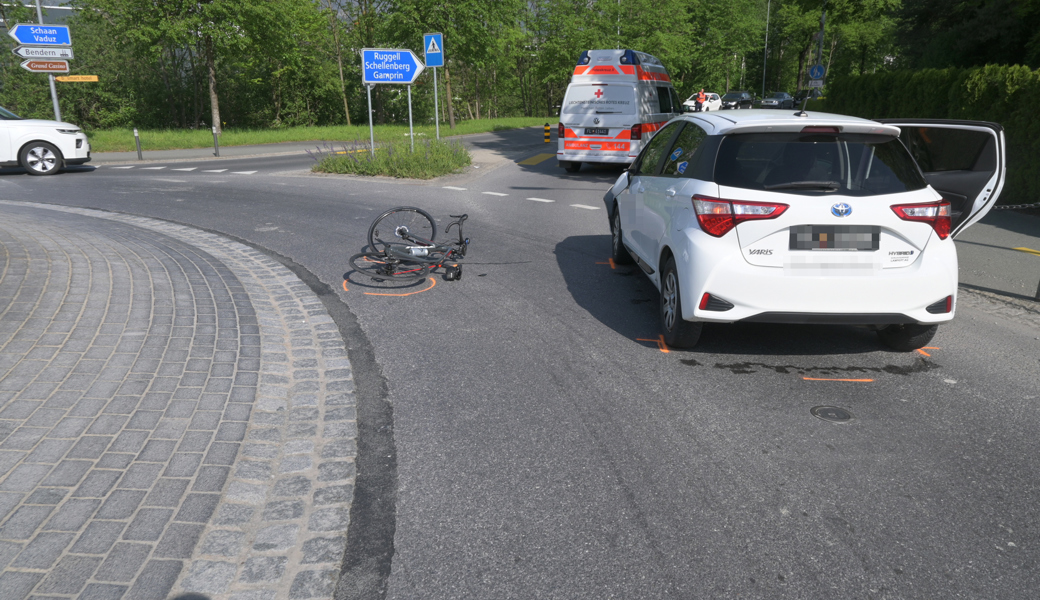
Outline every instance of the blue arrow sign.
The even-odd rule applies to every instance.
[[[13,38],[23,45],[34,46],[71,46],[71,38],[69,27],[65,25],[46,25],[18,23],[8,31],[9,36]]]
[[[821,64],[817,64],[809,67],[808,73],[811,79],[823,79],[826,72],[826,68]]]
[[[368,84],[383,84],[387,83],[402,84],[412,84],[425,68],[423,64],[412,51],[405,49],[362,49],[363,65],[363,83]]]
[[[424,50],[426,65],[428,67],[443,67],[444,63],[443,41],[443,37],[441,33],[424,34]]]

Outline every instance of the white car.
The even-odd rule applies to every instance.
[[[31,175],[52,175],[68,165],[79,165],[90,161],[90,146],[86,135],[75,125],[59,121],[32,119],[23,119],[0,106],[0,166],[21,166]]]
[[[604,197],[611,225],[614,262],[635,262],[661,292],[660,311],[665,342],[677,348],[696,345],[704,322],[811,323],[861,325],[875,329],[884,344],[906,352],[926,345],[940,324],[954,319],[959,269],[953,237],[982,218],[997,201],[1005,176],[1005,142],[1002,126],[993,123],[939,120],[876,121],[822,113],[750,111],[682,115],[663,127]]]
[[[722,110],[722,101],[720,96],[716,93],[710,93],[706,92],[707,100],[703,103],[702,110],[705,112]],[[693,112],[696,107],[696,98],[697,94],[695,93],[683,103],[684,107],[687,107],[687,112]]]

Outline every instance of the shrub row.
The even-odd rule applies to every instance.
[[[1040,96],[1040,72],[1018,65],[990,65],[983,67],[964,69],[933,69],[914,71],[898,71],[838,78],[828,83],[825,111],[870,118],[907,118],[962,119],[996,122],[1004,126],[1007,145],[1007,179],[999,204],[1018,204],[1035,202],[1040,195],[1040,117],[1034,104]]]

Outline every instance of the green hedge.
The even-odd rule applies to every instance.
[[[1035,203],[1040,195],[1040,118],[1036,105],[1040,95],[1040,71],[1034,71],[1024,66],[990,66],[968,69],[933,69],[914,71],[898,71],[837,78],[827,84],[826,111],[870,118],[922,118],[979,120],[999,123],[1004,126],[1007,145],[1007,180],[999,204]]]

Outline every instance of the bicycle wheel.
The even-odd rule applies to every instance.
[[[368,242],[371,249],[380,250],[384,245],[393,243],[400,244],[409,242],[401,237],[404,233],[409,233],[420,238],[431,241],[435,240],[436,230],[436,224],[432,216],[424,210],[413,207],[397,207],[386,211],[373,222],[368,232]]]
[[[401,281],[425,278],[429,272],[429,266],[425,263],[405,261],[387,257],[384,253],[370,252],[355,255],[350,258],[350,263],[355,272],[378,281]]]

